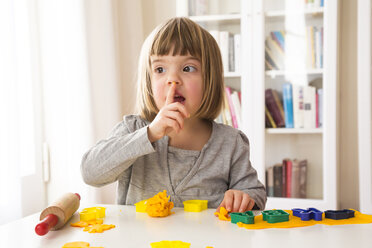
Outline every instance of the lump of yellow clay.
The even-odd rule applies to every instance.
[[[230,219],[228,215],[228,211],[223,207],[221,207],[219,212],[215,212],[214,214],[216,217],[217,215],[220,220],[230,221]]]
[[[184,211],[189,212],[200,212],[208,208],[208,200],[186,200],[188,201],[183,201],[184,207]]]
[[[92,225],[84,228],[83,231],[86,231],[90,233],[101,233],[107,230],[109,230],[116,227],[114,226],[116,225],[100,224],[94,224],[96,225]]]
[[[180,241],[161,241],[157,242],[154,242],[150,244],[152,248],[190,248],[191,243],[188,243]]]
[[[77,242],[70,242],[63,245],[62,248],[104,248],[102,247],[90,247],[90,244],[86,242],[79,241]]]
[[[83,221],[88,221],[93,220],[100,219],[105,217],[105,212],[106,208],[104,207],[93,207],[89,208],[86,208],[82,210],[79,214],[80,214],[80,220]]]
[[[165,217],[171,214],[171,210],[174,206],[173,202],[169,202],[170,198],[170,196],[167,197],[166,192],[166,190],[162,191],[164,192],[160,192],[153,197],[146,200],[145,204],[146,206],[146,211],[149,216],[154,217]]]
[[[102,224],[103,223],[103,219],[99,219],[97,220],[84,221],[80,221],[73,223],[71,223],[70,226],[75,227],[86,227],[90,225],[98,224]]]
[[[146,201],[148,200],[143,200],[134,204],[136,207],[136,212],[146,213]]]

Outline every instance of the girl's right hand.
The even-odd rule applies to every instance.
[[[150,142],[154,142],[160,139],[172,131],[180,132],[183,127],[184,123],[184,119],[190,117],[184,105],[178,102],[174,102],[174,97],[176,85],[175,83],[172,83],[167,95],[165,105],[161,108],[159,112],[148,128],[148,135]]]

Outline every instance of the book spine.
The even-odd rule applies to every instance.
[[[273,167],[269,167],[271,168],[268,168],[267,173],[267,195],[270,197],[274,197],[274,174]]]
[[[274,197],[281,197],[282,195],[282,164],[278,164],[274,165]]]
[[[219,34],[219,39],[221,54],[223,64],[223,68],[224,72],[225,73],[229,71],[229,63],[228,65],[229,59],[229,32],[225,31],[220,31]]]
[[[278,105],[276,100],[275,99],[274,94],[275,90],[271,89],[267,89],[265,92],[265,103],[267,108],[271,114],[274,120],[277,127],[284,127],[285,125],[284,117],[281,113],[280,108]]]
[[[228,102],[229,108],[231,115],[232,121],[232,125],[234,128],[238,128],[238,125],[235,111],[233,105],[232,97],[231,96],[232,92],[230,87],[225,87],[226,94]]]
[[[284,84],[283,85],[283,101],[285,120],[285,127],[288,128],[294,128],[293,111],[293,101],[292,88],[292,84],[288,83]]]
[[[306,198],[307,196],[306,188],[307,176],[307,160],[302,160],[300,163],[300,174],[299,193],[299,197],[302,198]]]
[[[317,90],[318,96],[318,116],[319,128],[323,127],[323,89],[319,89]]]
[[[292,85],[293,105],[293,111],[294,127],[297,128],[303,128],[304,126],[304,113],[303,90],[303,86],[297,85],[293,84],[295,85]]]
[[[235,34],[234,37],[234,54],[235,72],[239,73],[241,70],[241,35],[239,34]]]
[[[286,162],[286,172],[287,172],[286,176],[287,176],[286,180],[287,184],[286,193],[286,197],[290,198],[291,197],[292,185],[292,162],[289,158]]]
[[[228,42],[228,62],[229,72],[234,72],[235,70],[235,60],[234,55],[235,57],[234,48],[234,35],[230,34],[229,33]]]
[[[300,196],[299,181],[300,183],[300,168],[299,161],[295,159],[292,163],[292,187],[291,194],[292,198],[299,198]]]
[[[237,124],[237,128],[238,128],[242,127],[241,112],[241,104],[239,100],[238,92],[237,91],[233,91],[231,95],[231,97],[233,105],[234,111],[236,118]]]
[[[304,89],[304,128],[315,128],[315,118],[316,114],[315,107],[315,87],[311,86],[305,86]]]

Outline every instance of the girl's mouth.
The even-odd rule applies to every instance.
[[[180,95],[175,95],[174,98],[174,102],[178,102],[182,104],[184,104],[186,99],[182,96]]]

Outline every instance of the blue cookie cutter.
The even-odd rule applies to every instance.
[[[300,217],[302,221],[308,221],[312,219],[316,220],[317,221],[321,221],[323,212],[315,208],[302,209],[298,208],[294,208],[293,210],[292,208],[293,216]]]
[[[354,213],[355,211],[349,209],[345,209],[343,210],[329,210],[325,211],[325,218],[327,218],[337,220],[346,219],[354,217]]]

